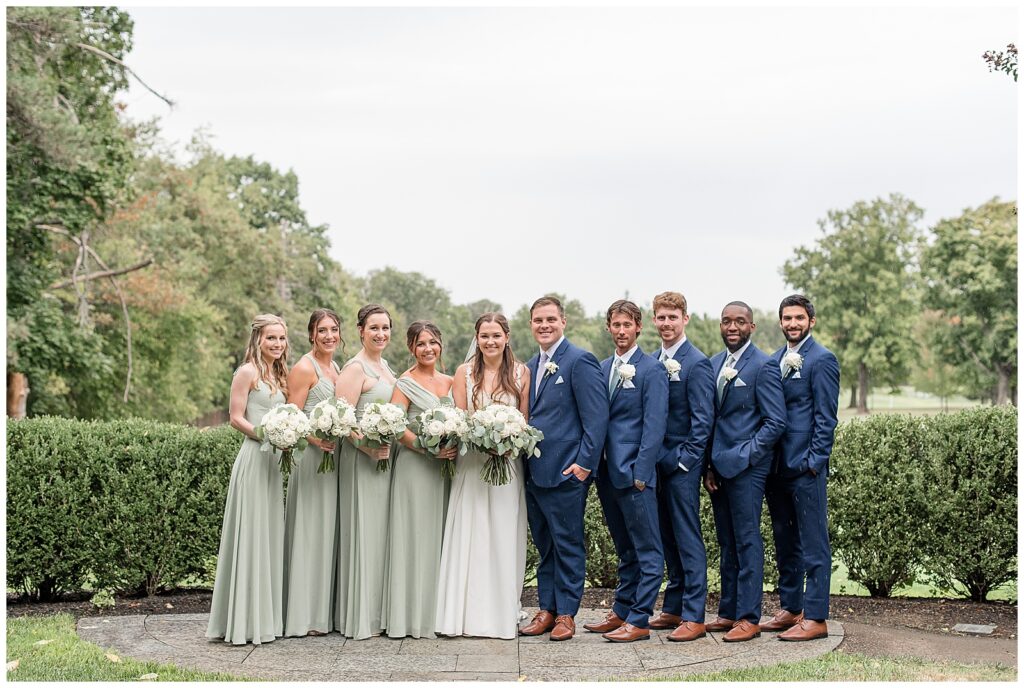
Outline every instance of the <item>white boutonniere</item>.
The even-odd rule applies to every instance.
[[[545,364],[546,375],[552,375],[556,373],[558,369],[558,365],[551,361],[550,361]]]
[[[796,352],[788,352],[783,359],[783,363],[786,368],[787,375],[791,371],[798,371],[802,368],[803,360],[803,356]]]
[[[618,368],[619,383],[623,389],[634,389],[635,387],[631,381],[634,377],[636,372],[635,366],[628,364],[623,364]]]
[[[678,373],[680,372],[681,366],[675,359],[668,359],[663,362],[669,378],[678,381]]]
[[[730,367],[725,367],[722,372],[723,377],[728,381],[732,380],[738,373],[737,369]]]
[[[635,366],[628,364],[622,364],[618,370],[618,375],[623,382],[629,382],[634,378],[636,371]]]

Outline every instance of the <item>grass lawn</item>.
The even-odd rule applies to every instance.
[[[832,573],[830,590],[831,594],[869,596],[867,589],[858,583],[848,579],[846,567],[841,563],[834,561],[838,566],[837,570]],[[909,587],[899,588],[893,593],[893,597],[907,597],[930,598],[940,597],[958,599],[969,599],[949,591],[942,591],[927,583],[916,582]],[[1017,601],[1017,582],[1013,580],[992,591],[988,597],[988,601]]]
[[[66,613],[53,616],[41,617],[7,618],[7,658],[8,668],[6,676],[8,681],[137,681],[147,676],[146,680],[175,681],[229,681],[246,680],[225,674],[201,672],[168,665],[117,657],[115,661],[106,655],[109,651],[83,641],[76,635],[74,618]],[[16,661],[19,665],[11,670],[11,664]]]
[[[954,662],[934,662],[916,658],[881,658],[837,651],[811,659],[769,667],[733,669],[710,673],[655,680],[677,681],[734,681],[738,682],[763,681],[1015,681],[1017,676],[1016,669],[996,664],[965,664]]]
[[[903,386],[898,394],[892,394],[882,390],[868,395],[868,408],[871,413],[908,413],[912,415],[932,415],[943,412],[942,400],[936,396],[919,392],[908,386]],[[855,408],[847,408],[849,400],[849,389],[844,389],[840,397],[838,417],[840,421],[860,417]],[[968,399],[964,397],[955,396],[947,399],[945,411],[952,412],[981,405],[978,401]]]

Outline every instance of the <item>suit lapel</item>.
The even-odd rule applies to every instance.
[[[610,403],[614,402],[623,385],[621,377],[616,382],[615,388],[614,388],[610,399]],[[630,359],[625,363],[631,365],[636,366],[636,362],[643,353],[638,347]],[[611,363],[614,359],[614,354],[609,363],[609,369],[606,375],[606,381],[611,377],[610,367]]]
[[[739,358],[734,367],[736,374],[732,379],[727,381],[724,388],[722,396],[722,404],[723,406],[736,380],[740,379],[742,371],[751,356],[754,344],[750,343]]]
[[[551,357],[550,362],[557,365],[561,357],[567,349],[569,344],[568,340],[564,339],[561,345],[556,350]],[[546,370],[537,372],[543,372],[544,376],[536,395],[538,401],[540,396],[545,390],[548,385],[551,378],[558,375],[557,369],[554,375],[548,374]],[[538,356],[538,366],[539,364],[539,354]]]

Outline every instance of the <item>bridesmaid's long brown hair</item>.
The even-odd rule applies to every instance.
[[[498,385],[492,397],[503,392],[518,400],[519,388],[515,381],[514,374],[517,361],[508,340],[504,350],[498,373]],[[472,362],[472,378],[479,383],[474,386],[473,397],[473,407],[479,409],[480,399],[484,368],[483,355],[478,346]],[[497,323],[508,338],[510,331],[506,317],[500,313],[488,312],[480,316],[475,324],[475,336],[479,336],[480,326],[485,323]],[[513,404],[518,409],[518,401]]]

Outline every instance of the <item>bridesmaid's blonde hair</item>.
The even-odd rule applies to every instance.
[[[245,353],[243,363],[253,363],[259,375],[253,385],[253,390],[261,379],[270,386],[272,393],[280,390],[287,395],[287,378],[288,372],[286,362],[289,351],[287,325],[281,317],[273,314],[262,314],[255,317],[251,324],[250,336]],[[268,365],[261,354],[260,345],[265,328],[272,325],[279,325],[285,330],[285,349],[281,356]]]

